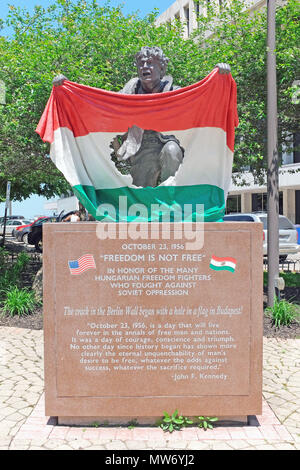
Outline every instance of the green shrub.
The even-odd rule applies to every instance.
[[[190,425],[194,424],[194,419],[196,420],[198,427],[204,429],[205,432],[208,429],[213,429],[213,424],[219,419],[216,417],[209,417],[199,416],[195,418],[191,418],[185,417],[187,416],[178,415],[178,410],[176,409],[174,413],[171,415],[164,411],[164,417],[158,421],[157,425],[166,432],[167,431],[171,433],[175,430],[179,430]]]
[[[26,253],[22,252],[18,254],[16,261],[12,262],[9,261],[9,252],[2,248],[0,250],[0,299],[5,299],[7,290],[15,286],[21,287],[20,286],[21,275],[30,261],[30,257]]]
[[[208,429],[213,429],[213,423],[217,422],[219,418],[215,417],[209,417],[199,416],[197,417],[199,422],[198,425],[198,427],[204,429],[205,432]]]
[[[280,271],[279,276],[283,278],[285,282],[285,286],[288,287],[300,287],[300,273],[292,272],[281,272]],[[265,270],[263,274],[264,278],[264,285],[266,286],[268,282],[268,272],[266,271]]]
[[[285,285],[288,287],[300,287],[300,273],[286,272],[284,272],[280,274],[283,278],[285,281]]]
[[[275,327],[278,328],[283,325],[289,326],[293,321],[298,321],[299,316],[296,308],[293,304],[289,302],[284,299],[279,301],[276,297],[273,307],[268,307],[265,311],[266,315],[271,318]]]
[[[188,418],[184,416],[178,415],[178,410],[174,410],[176,411],[171,415],[164,411],[164,415],[163,419],[159,423],[159,427],[165,431],[167,431],[171,433],[175,430],[179,430],[186,426],[190,424],[193,424],[193,421]]]
[[[16,286],[13,286],[5,292],[5,299],[3,303],[3,314],[7,313],[10,317],[16,315],[20,316],[28,314],[33,310],[37,303],[34,296],[34,292],[26,289],[21,289]]]

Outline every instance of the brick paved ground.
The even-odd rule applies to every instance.
[[[1,327],[0,332],[0,449],[56,449],[109,449],[115,450],[148,449],[247,449],[251,450],[268,449],[300,449],[300,404],[299,400],[300,382],[300,340],[288,340],[264,339],[264,378],[263,391],[264,395],[263,416],[257,416],[256,425],[247,426],[224,427],[220,426],[206,432],[196,428],[190,428],[169,434],[157,428],[147,427],[138,427],[130,430],[125,427],[79,427],[57,426],[55,420],[44,417],[43,374],[43,331]]]

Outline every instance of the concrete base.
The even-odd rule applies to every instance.
[[[140,425],[155,426],[162,417],[139,417],[138,419],[135,417],[69,417],[58,417],[58,425],[71,426],[95,426],[96,424],[100,426],[128,426],[132,424]],[[225,424],[230,425],[230,423],[239,424],[244,426],[248,424],[248,416],[221,416],[217,422],[219,424]]]
[[[247,422],[246,415],[260,415],[262,410],[262,258],[262,227],[260,223],[229,222],[190,226],[198,241],[202,241],[205,231],[205,243],[202,249],[182,244],[182,224],[174,223],[168,239],[163,238],[163,229],[153,233],[153,242],[143,245],[132,254],[127,252],[131,239],[128,233],[119,232],[119,237],[106,239],[104,244],[97,237],[97,223],[46,224],[43,235],[44,257],[45,415],[59,417],[59,424],[84,425],[98,423],[127,426],[135,418],[140,425],[153,425],[165,410],[171,412],[178,409],[183,416],[222,416],[222,421]],[[79,276],[73,276],[68,262],[86,254],[86,249],[96,265]],[[109,280],[112,273],[127,273],[128,264],[138,270],[134,282],[114,283]],[[149,240],[149,224],[141,224],[141,239]],[[211,268],[211,259],[227,260],[224,265]],[[161,284],[143,283],[143,276],[150,281],[164,279]],[[196,273],[196,277],[185,277],[185,272]],[[226,262],[231,263],[231,273],[225,266]],[[181,284],[182,279],[193,281]],[[117,229],[121,224],[111,224]]]

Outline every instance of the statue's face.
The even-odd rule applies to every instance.
[[[152,84],[155,85],[159,80],[160,82],[162,66],[161,62],[159,58],[154,56],[141,56],[137,61],[137,68],[139,77],[143,85],[144,84],[149,88]]]

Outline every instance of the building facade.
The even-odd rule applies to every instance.
[[[76,210],[79,210],[79,202],[76,196],[72,194],[69,194],[64,197],[59,198],[55,200],[49,201],[44,204],[44,210],[53,211],[53,214],[59,215],[63,210],[65,213]]]
[[[289,153],[282,154],[282,165],[279,172],[279,212],[288,217],[294,224],[300,224],[300,150]],[[226,212],[249,212],[267,210],[267,188],[266,183],[263,185],[258,185],[254,183],[254,179],[251,173],[245,172],[242,179],[247,183],[242,186],[232,183],[228,196]],[[171,22],[177,19],[183,23],[184,27],[184,37],[188,38],[192,32],[197,28],[197,17],[200,15],[206,15],[208,5],[213,3],[218,8],[222,8],[223,0],[206,0],[205,5],[201,6],[192,0],[177,0],[157,18],[156,23],[159,24]],[[246,0],[244,5],[250,12],[266,7],[267,0]],[[295,134],[294,138],[300,146],[299,134]],[[277,0],[277,4],[284,3]]]
[[[214,4],[217,8],[221,9],[224,2],[224,0],[206,0],[204,6],[193,0],[177,0],[156,19],[156,24],[159,24],[171,22],[177,19],[183,23],[184,27],[184,37],[188,38],[192,32],[197,28],[197,17],[200,15],[206,15],[208,6]],[[266,6],[267,0],[245,0],[245,6],[250,12],[262,8]]]

